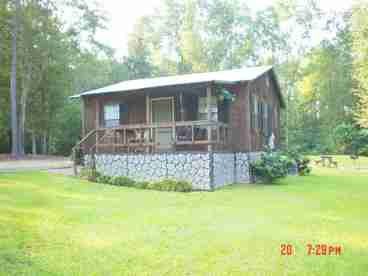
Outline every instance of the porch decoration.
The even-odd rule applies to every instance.
[[[229,101],[234,102],[236,98],[231,92],[224,88],[222,88],[221,87],[220,92],[218,96],[218,100],[221,102],[224,102],[225,100]]]

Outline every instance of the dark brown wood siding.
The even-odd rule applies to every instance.
[[[272,117],[272,127],[270,131],[275,135],[275,144],[279,146],[280,138],[280,100],[276,90],[275,84],[269,74],[266,74],[253,81],[248,83],[248,88],[249,92],[248,97],[248,106],[250,112],[251,108],[251,100],[253,96],[257,97],[257,102],[266,103],[270,105],[272,112],[268,115]],[[261,151],[268,142],[267,138],[262,132],[259,126],[257,128],[253,127],[249,128],[250,132],[251,148],[252,151]],[[249,112],[249,126],[251,125],[250,122],[251,117]]]
[[[235,95],[235,101],[232,102],[230,108],[230,121],[229,119],[230,127],[230,134],[231,148],[235,151],[239,151],[246,150],[246,142],[245,138],[246,134],[246,119],[247,115],[246,104],[246,93],[245,89],[246,85],[242,84],[235,87],[230,88],[231,93]]]
[[[264,145],[268,144],[268,140],[259,128],[252,128],[251,119],[251,96],[255,94],[259,102],[267,103],[272,111],[271,117],[272,125],[271,133],[274,133],[275,137],[275,144],[279,146],[280,140],[280,99],[276,91],[276,87],[269,73],[268,73],[251,82],[246,82],[230,89],[232,93],[236,95],[235,101],[231,103],[230,120],[230,141],[232,150],[237,151],[259,151],[264,150]]]
[[[275,143],[279,146],[280,138],[280,99],[277,93],[276,86],[269,72],[250,82],[244,82],[237,85],[233,85],[225,88],[236,96],[235,101],[230,103],[229,122],[229,131],[230,135],[229,148],[234,151],[260,151],[264,149],[264,145],[268,142],[262,133],[260,129],[252,128],[251,119],[251,98],[255,95],[259,101],[270,104],[272,111],[272,131],[275,136]],[[93,96],[84,96],[84,125],[86,134],[97,127],[96,122],[96,115],[99,108],[99,118],[100,126],[104,126],[103,117],[103,106],[108,103],[125,103],[128,107],[128,115],[122,118],[120,124],[133,124],[146,123],[147,119],[146,112],[146,97],[144,91],[136,91],[128,95],[121,93]],[[180,116],[179,93],[175,97],[175,121],[183,120],[188,121],[198,120],[198,94],[192,93],[183,93],[184,115],[184,119]]]
[[[96,128],[96,119],[97,109],[100,109],[99,115],[100,114],[99,118],[100,126],[104,126],[104,121],[103,108],[105,104],[112,103],[123,103],[127,104],[128,108],[127,116],[121,118],[120,124],[137,124],[146,122],[146,101],[144,93],[129,95],[108,95],[90,96],[84,97],[85,105],[85,119],[86,133]]]
[[[146,123],[146,97],[143,92],[142,94],[126,95],[120,95],[122,94],[112,95],[86,96],[83,98],[85,103],[85,114],[84,118],[85,122],[86,133],[96,128],[96,116],[98,105],[100,110],[100,117],[99,118],[100,126],[104,126],[104,121],[103,108],[105,104],[112,103],[124,103],[128,105],[128,116],[121,118],[120,124],[133,124]],[[175,121],[185,120],[186,121],[192,121],[197,120],[197,113],[198,97],[192,94],[187,95],[183,94],[184,114],[184,118],[181,119],[179,95],[174,95],[175,111]],[[151,98],[156,98],[152,96]]]

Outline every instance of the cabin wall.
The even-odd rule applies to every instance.
[[[235,95],[235,101],[230,104],[229,124],[230,130],[229,149],[233,151],[240,152],[262,151],[267,142],[260,129],[251,129],[251,99],[252,95],[256,95],[260,100],[271,104],[272,108],[272,131],[275,136],[275,144],[280,145],[280,100],[277,94],[275,84],[271,77],[270,72],[251,82],[244,82],[238,85],[226,87],[229,91]],[[94,96],[84,96],[84,120],[85,134],[96,128],[96,113],[100,114],[99,121],[101,126],[103,126],[103,107],[106,103],[113,102],[126,103],[128,106],[128,115],[121,119],[121,124],[133,124],[146,123],[147,118],[146,113],[146,97],[144,92],[140,93],[136,91],[134,94],[113,94]],[[175,121],[192,121],[197,120],[198,110],[198,98],[196,94],[192,93],[183,93],[184,114],[184,118],[181,118],[180,107],[179,92],[174,96],[175,102]],[[155,97],[164,96],[168,93],[162,90],[162,93],[155,93]],[[205,146],[197,149],[195,150],[204,150]]]
[[[146,99],[144,93],[139,94],[129,95],[111,95],[89,96],[83,98],[85,105],[85,120],[84,124],[86,128],[86,133],[96,128],[96,114],[99,113],[99,118],[100,126],[104,126],[103,109],[104,105],[110,103],[126,103],[128,106],[128,112],[126,117],[121,118],[120,124],[133,124],[146,123]],[[99,109],[99,112],[96,110]]]
[[[231,103],[230,110],[230,139],[231,143],[230,148],[234,151],[246,151],[250,150],[249,135],[249,126],[248,122],[249,114],[248,91],[247,87],[247,83],[243,83],[234,88],[229,89],[235,96],[235,101]]]
[[[252,95],[256,96],[258,100],[271,104],[272,108],[272,132],[275,136],[275,144],[277,147],[280,143],[280,100],[277,94],[275,84],[272,80],[270,74],[268,73],[251,82],[249,82],[248,87],[248,109],[250,138],[251,144],[250,142],[251,151],[260,151],[264,150],[264,145],[268,144],[267,138],[263,136],[261,129],[257,128],[250,128],[250,117],[251,99]],[[269,79],[267,82],[267,77]]]
[[[251,82],[245,82],[235,87],[229,89],[236,97],[235,101],[231,104],[230,119],[230,133],[231,149],[234,151],[240,151],[255,152],[264,150],[264,145],[268,143],[267,139],[263,135],[261,129],[255,129],[251,127],[251,96],[256,95],[259,100],[272,105],[272,129],[275,136],[275,144],[276,146],[280,144],[280,100],[277,94],[275,84],[272,80],[270,74],[268,73]]]
[[[119,103],[126,103],[128,106],[128,113],[127,117],[122,118],[120,124],[135,124],[146,123],[146,97],[143,92],[142,94],[126,95],[111,95],[89,96],[84,96],[82,100],[84,101],[84,124],[85,128],[84,133],[86,134],[90,131],[96,128],[96,120],[97,108],[99,108],[99,118],[100,126],[104,126],[103,109],[104,105],[108,103],[118,102]],[[198,111],[197,107],[198,103],[198,97],[192,94],[184,95],[183,94],[184,114],[184,118],[181,119],[179,95],[174,95],[175,111],[174,109],[175,117],[175,121],[192,121],[197,120],[197,115]],[[151,99],[161,97],[159,96],[151,96]]]

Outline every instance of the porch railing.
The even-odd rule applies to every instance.
[[[223,148],[227,145],[229,136],[229,129],[227,124],[221,122],[211,121],[181,121],[178,122],[139,124],[122,125],[118,127],[110,128],[102,128],[96,129],[96,143],[95,147],[97,152],[108,147],[112,152],[119,151],[135,152],[138,151],[149,152],[169,147],[173,149],[180,147],[191,145],[216,145]],[[160,141],[160,134],[162,136],[162,131],[166,132],[166,138],[170,141]]]

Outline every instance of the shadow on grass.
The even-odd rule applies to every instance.
[[[276,180],[277,181],[271,182],[264,182],[258,181],[260,182],[242,183],[238,183],[227,185],[226,185],[215,190],[215,191],[228,190],[240,189],[257,188],[265,188],[270,187],[270,188],[290,186],[291,185],[296,185],[300,184],[301,185],[305,184],[305,180],[313,176],[313,179],[314,178],[319,175],[309,175],[305,176],[288,176],[284,178]]]

